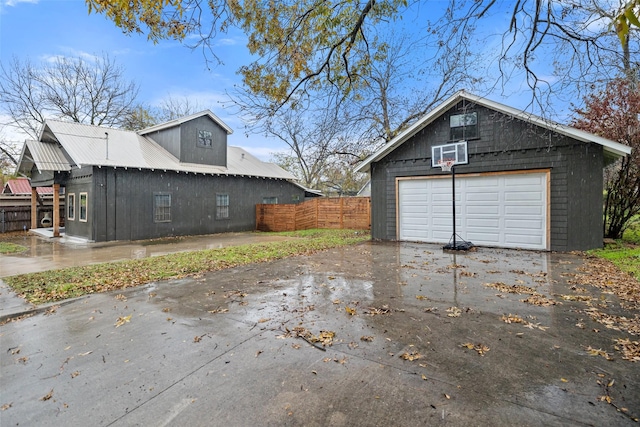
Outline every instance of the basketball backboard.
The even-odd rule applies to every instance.
[[[445,144],[432,147],[432,167],[440,167],[440,162],[443,160],[453,160],[455,165],[468,163],[467,141],[460,141],[458,142]]]

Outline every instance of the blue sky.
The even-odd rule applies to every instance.
[[[6,65],[14,56],[22,60],[29,59],[35,63],[59,56],[82,57],[99,56],[106,53],[124,68],[126,77],[136,82],[140,89],[138,102],[155,106],[168,97],[176,99],[188,98],[202,108],[209,108],[235,131],[229,138],[229,144],[240,146],[264,160],[269,160],[271,151],[286,151],[286,146],[280,141],[253,134],[247,136],[241,119],[232,108],[225,108],[224,103],[229,101],[225,91],[230,91],[241,81],[236,71],[241,64],[248,64],[251,58],[246,48],[244,35],[238,32],[227,34],[216,40],[216,52],[226,63],[209,69],[201,51],[189,49],[177,41],[164,41],[155,45],[143,35],[126,35],[102,15],[89,14],[84,0],[0,0],[0,61]],[[487,38],[477,47],[487,52],[487,59],[500,49],[500,38],[495,36],[508,27],[511,8],[509,1],[502,2],[491,18],[484,21],[482,31],[493,38]],[[499,88],[492,93],[477,93],[517,108],[526,109],[530,101],[523,75],[512,74],[507,86]],[[401,21],[405,26],[421,28],[426,15],[432,15],[443,2],[434,1],[427,7],[419,2],[415,4],[414,12]],[[556,118],[560,121],[566,120],[568,100],[559,109],[565,116]],[[21,140],[25,138],[7,134],[8,139]],[[555,81],[554,76],[548,75],[549,81]],[[496,64],[484,64],[494,68]]]
[[[228,101],[225,92],[241,81],[235,72],[240,63],[247,62],[250,57],[246,49],[243,34],[228,36],[218,40],[217,51],[226,63],[208,70],[201,51],[189,49],[175,41],[165,41],[155,45],[143,35],[125,35],[102,15],[89,14],[84,0],[0,0],[0,61],[6,65],[14,56],[22,60],[28,58],[35,63],[60,55],[73,57],[94,56],[106,53],[124,68],[126,77],[136,82],[140,86],[139,101],[151,105],[157,105],[162,99],[170,96],[177,99],[187,97],[203,108],[209,108],[235,131],[229,138],[230,145],[241,146],[264,160],[269,160],[269,152],[283,150],[287,147],[277,140],[268,140],[258,135],[245,136],[241,119],[221,103]]]

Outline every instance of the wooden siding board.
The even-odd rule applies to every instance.
[[[116,240],[137,240],[172,236],[208,234],[230,231],[245,231],[254,230],[256,225],[256,205],[261,203],[264,197],[275,197],[287,203],[304,196],[304,190],[290,182],[282,180],[228,176],[197,175],[184,173],[130,169],[96,168],[93,188],[90,179],[86,182],[76,182],[70,179],[67,185],[67,192],[89,191],[90,210],[88,223],[71,221],[66,233],[97,241]],[[171,221],[155,223],[153,216],[153,193],[171,193]],[[216,219],[215,194],[229,194],[230,210],[228,219]],[[97,224],[94,233],[89,222]]]

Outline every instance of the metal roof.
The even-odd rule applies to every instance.
[[[603,146],[605,154],[615,158],[625,156],[631,153],[631,148],[623,144],[580,130],[545,119],[540,117],[473,94],[462,90],[457,92],[439,106],[425,115],[411,126],[391,140],[377,151],[366,159],[356,168],[356,172],[369,172],[370,164],[383,158],[417,133],[437,119],[445,112],[462,100],[467,100],[474,103],[547,129],[583,142],[592,142]]]
[[[67,171],[71,169],[71,165],[82,166],[116,167],[158,170],[168,170],[180,172],[261,177],[280,179],[295,180],[294,176],[280,167],[272,163],[263,162],[239,147],[227,146],[227,167],[192,163],[183,163],[154,141],[141,135],[136,132],[55,120],[47,120],[41,134],[41,141],[29,141],[28,146],[30,153],[48,153],[51,158],[56,157],[56,163],[33,154],[33,160],[40,171],[46,170]]]
[[[25,195],[23,194],[31,195],[31,184],[29,179],[25,178],[18,178],[16,179],[12,179],[6,182],[3,189],[2,194]],[[42,195],[49,194],[53,194],[53,187],[37,187],[36,190],[38,194]]]
[[[60,145],[56,143],[45,143],[31,140],[25,142],[18,166],[18,173],[26,174],[30,172],[34,163],[40,171],[71,171],[71,164],[64,154]]]
[[[205,110],[200,112],[176,119],[163,123],[149,127],[137,132],[141,135],[144,135],[150,133],[155,132],[177,126],[181,124],[189,121],[203,116],[207,116],[215,122],[225,130],[228,134],[232,134],[233,130],[222,121],[222,120],[209,110]]]

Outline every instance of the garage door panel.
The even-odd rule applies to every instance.
[[[466,218],[466,225],[468,230],[476,227],[480,227],[496,229],[499,227],[500,223],[499,219],[479,218]]]
[[[529,219],[527,220],[505,220],[505,229],[508,230],[542,230],[542,221],[537,219]]]
[[[486,245],[499,245],[500,241],[500,233],[478,232],[473,232],[471,231],[466,233],[466,240],[473,242],[478,242],[482,241]]]
[[[469,192],[465,194],[465,200],[468,202],[485,202],[487,201],[494,202],[499,200],[499,193],[495,192],[487,192],[469,193]]]
[[[546,249],[548,212],[547,205],[547,173],[523,173],[472,177],[456,176],[456,231],[461,237],[478,245],[483,245],[535,249]],[[452,233],[451,190],[451,179],[418,179],[399,182],[399,230],[398,235],[401,240],[413,240],[442,243],[449,242]]]
[[[545,213],[545,206],[526,204],[524,205],[504,205],[504,211],[505,215],[510,216],[515,216],[530,215],[535,217],[539,217]]]

